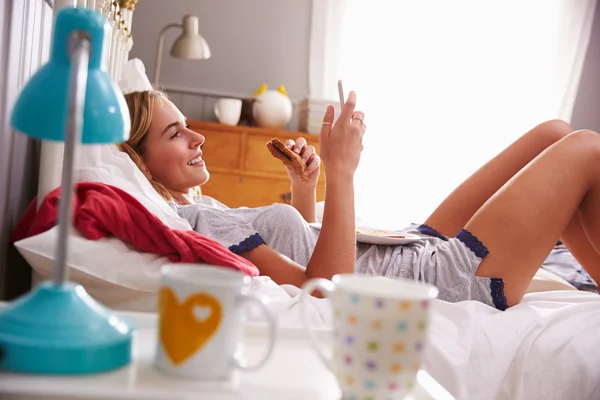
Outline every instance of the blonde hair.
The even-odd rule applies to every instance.
[[[142,160],[142,155],[144,151],[144,146],[152,119],[152,114],[155,104],[164,100],[168,100],[166,93],[153,89],[148,91],[132,92],[124,95],[129,111],[131,123],[130,138],[125,142],[119,143],[117,146],[119,150],[127,154],[149,181],[154,189],[161,197],[167,201],[175,201],[181,203],[182,199],[175,198],[161,182],[153,176]],[[192,189],[198,196],[201,193],[198,187]]]

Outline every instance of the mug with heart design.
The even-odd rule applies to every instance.
[[[331,281],[324,279],[311,279],[304,284],[302,298],[304,321],[309,333],[310,343],[329,370],[335,375],[345,399],[402,399],[415,385],[417,374],[421,367],[422,355],[427,339],[430,301],[438,295],[438,289],[434,286],[416,281],[355,274],[340,274],[333,277]],[[330,357],[318,344],[315,333],[311,330],[308,316],[307,297],[315,290],[319,290],[330,299],[333,312],[333,337]]]
[[[234,370],[256,370],[263,366],[271,356],[276,339],[276,319],[268,304],[267,300],[248,293],[251,278],[236,270],[202,264],[168,264],[161,269],[161,284],[158,297],[158,339],[155,364],[160,371],[175,376],[226,382],[232,378]],[[244,314],[242,308],[250,303],[258,306],[265,316],[269,327],[269,339],[266,351],[262,359],[252,365],[248,365],[245,359],[239,354],[241,350]]]

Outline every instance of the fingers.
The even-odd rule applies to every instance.
[[[294,147],[292,150],[298,154],[302,155],[304,150],[307,145],[307,142],[305,138],[301,137],[300,137],[296,139]]]
[[[287,148],[300,155],[302,155],[305,153],[307,146],[307,142],[305,138],[304,137],[299,137],[295,141],[291,139],[286,140],[285,145]],[[312,147],[312,151],[314,152],[314,146],[309,146]],[[307,157],[304,161],[306,162]],[[310,152],[308,155],[310,156]]]
[[[356,126],[362,130],[363,131],[363,133],[366,128],[366,124],[364,122],[365,115],[363,112],[359,111],[354,111],[351,118],[350,123]]]
[[[351,91],[349,94],[347,99],[342,108],[341,113],[338,119],[338,120],[345,121],[350,121],[354,111],[356,103],[356,96],[354,91]]]
[[[324,116],[322,125],[320,135],[327,136],[330,132],[333,124],[334,118],[334,108],[332,105],[328,105]]]
[[[303,151],[299,154],[302,156],[303,163],[308,164],[309,159],[314,155],[316,151],[314,147],[315,146],[310,145],[309,146],[305,146]]]
[[[315,153],[313,153],[313,154],[308,160],[306,170],[306,174],[309,175],[317,169],[319,168],[321,161],[320,157]]]
[[[364,122],[365,115],[364,112],[360,111],[354,111],[352,115],[352,119],[359,119],[363,121]]]
[[[292,152],[295,145],[295,141],[291,139],[287,139],[284,144],[287,148],[292,150]]]
[[[306,139],[303,137],[299,137],[296,141],[289,139],[285,141],[285,146],[300,155],[304,164],[306,165],[306,170],[308,175],[315,171],[319,166],[321,161],[313,145],[308,145]],[[287,168],[290,173],[294,173],[294,169],[289,166]]]

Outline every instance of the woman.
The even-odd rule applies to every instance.
[[[320,157],[302,138],[286,144],[303,156],[310,179],[305,184],[292,171],[288,170],[292,184],[292,207],[283,204],[257,208],[230,209],[205,195],[194,202],[195,189],[210,178],[202,157],[203,136],[189,129],[182,113],[158,90],[126,94],[132,124],[130,140],[119,145],[121,150],[127,152],[156,189],[195,230],[216,240],[256,265],[262,274],[269,276],[277,283],[301,286],[307,279],[317,277],[329,278],[338,273],[359,272],[424,280],[437,286],[440,291],[439,298],[448,301],[477,300],[502,310],[520,302],[532,278],[559,238],[596,281],[600,281],[600,137],[587,129],[574,132],[567,123],[555,120],[543,123],[528,132],[476,172],[450,194],[416,232],[424,239],[406,246],[383,246],[356,244],[353,177],[359,162],[365,129],[363,112],[355,111],[355,94],[351,92],[336,123],[332,105],[326,110],[320,135]],[[315,216],[315,188],[320,172],[321,160],[327,172],[325,204],[321,232],[309,227]]]

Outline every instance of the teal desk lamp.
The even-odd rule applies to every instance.
[[[53,280],[42,282],[28,293],[0,309],[0,371],[40,374],[85,374],[103,372],[130,364],[133,332],[134,328],[90,297],[82,286],[67,281],[68,236],[72,226],[73,165],[78,142],[89,143],[111,143],[124,141],[129,137],[130,123],[129,116],[124,98],[101,64],[105,29],[109,29],[105,18],[93,11],[81,8],[64,8],[57,12],[49,62],[35,73],[19,95],[11,115],[11,124],[17,131],[39,139],[65,141],[59,215],[59,231]]]

